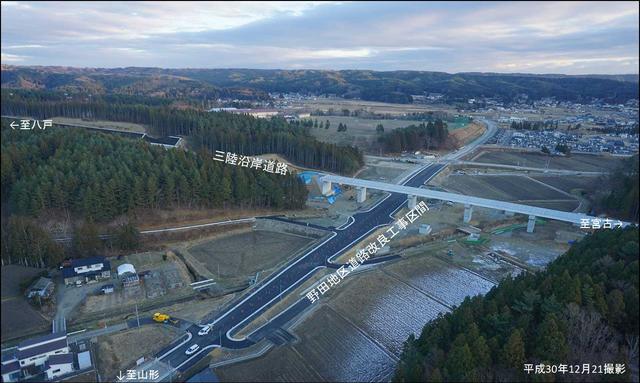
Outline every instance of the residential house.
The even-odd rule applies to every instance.
[[[111,264],[101,256],[94,257],[79,259],[75,259],[71,261],[71,266],[63,268],[62,272],[65,284],[70,285],[95,282],[101,280],[110,278]]]
[[[36,380],[53,379],[59,376],[73,372],[73,354],[71,353],[68,345],[66,333],[54,333],[30,339],[24,341],[7,353],[2,355],[2,376],[3,382],[12,382],[29,379],[30,380]]]
[[[52,294],[54,290],[54,284],[50,278],[40,277],[28,288],[26,294],[29,299],[37,297],[41,299],[48,299]]]

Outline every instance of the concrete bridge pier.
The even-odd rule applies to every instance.
[[[416,207],[417,203],[417,196],[415,195],[408,195],[407,201],[408,203],[408,207],[409,209],[413,209]]]
[[[468,204],[465,204],[464,207],[464,214],[463,221],[464,223],[468,223],[471,221],[473,210],[473,206]]]
[[[359,203],[361,203],[365,202],[366,198],[366,195],[367,191],[366,187],[357,187],[357,197],[356,201]]]
[[[529,215],[529,217],[527,227],[527,231],[528,233],[532,233],[534,230],[536,220],[536,216],[532,215]]]
[[[322,184],[321,191],[323,195],[329,195],[332,189],[332,185],[330,181],[322,181]]]
[[[505,210],[503,212],[506,217],[512,217],[514,216],[514,212],[509,211]]]

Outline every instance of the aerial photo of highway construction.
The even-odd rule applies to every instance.
[[[596,381],[639,381],[638,232],[638,6],[629,2],[469,3],[445,2],[131,2],[123,3],[2,1],[2,306],[2,382],[181,382]]]

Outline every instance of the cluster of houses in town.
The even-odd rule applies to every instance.
[[[64,379],[92,369],[91,354],[83,342],[80,346],[75,343],[72,348],[69,343],[66,333],[54,333],[22,341],[15,347],[2,352],[1,366],[2,382],[31,381],[52,381]]]
[[[92,366],[90,351],[83,344],[69,343],[66,332],[58,332],[22,341],[15,347],[2,351],[2,382],[31,381],[58,381],[90,370]],[[78,286],[112,279],[111,263],[101,256],[78,259],[64,261],[61,270],[62,278],[66,286]],[[55,284],[50,278],[40,277],[26,289],[26,298],[43,300],[50,299],[54,296]],[[132,264],[126,263],[117,267],[117,275],[124,288],[138,286],[140,282],[139,276]],[[114,293],[115,284],[102,284],[101,291],[105,294]]]

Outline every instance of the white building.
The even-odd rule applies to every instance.
[[[45,364],[46,370],[47,379],[52,380],[60,376],[68,374],[74,371],[73,361],[75,357],[70,353],[65,354],[55,355],[50,356]]]
[[[69,348],[67,341],[67,335],[64,333],[53,333],[51,334],[30,339],[22,342],[10,352],[2,355],[2,376],[3,382],[13,382],[28,379],[33,380],[46,379],[50,380],[60,376],[65,375],[74,371],[73,362],[74,357]]]

